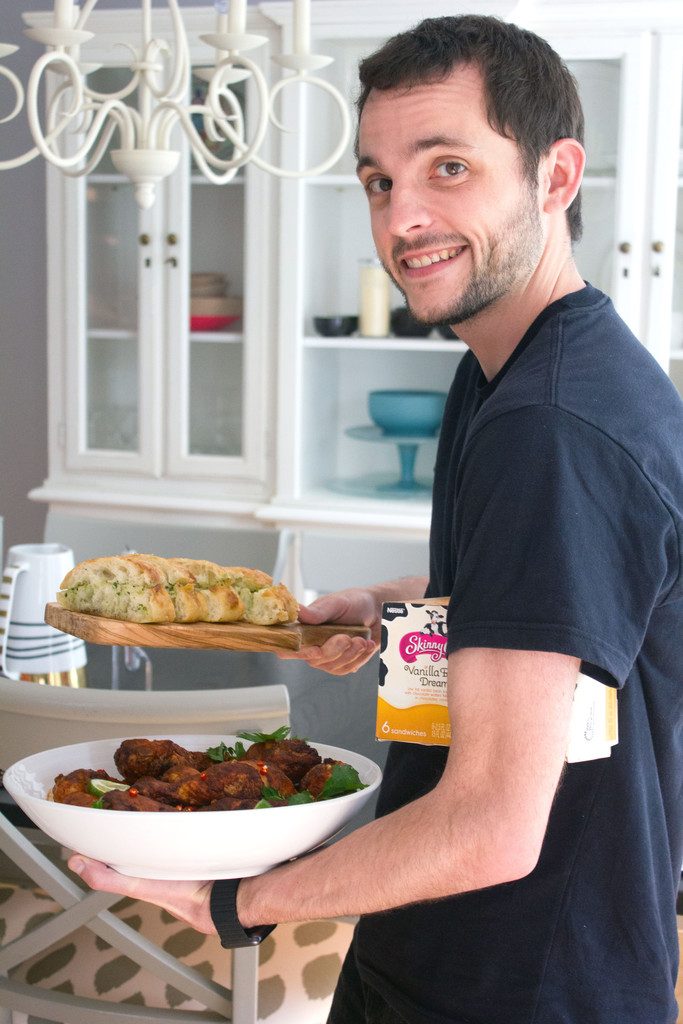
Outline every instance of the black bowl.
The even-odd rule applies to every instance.
[[[319,335],[327,337],[334,337],[347,336],[357,329],[358,325],[358,316],[342,315],[336,316],[317,316],[313,318],[314,328]]]
[[[399,307],[391,311],[390,319],[391,331],[398,337],[426,337],[432,332],[432,327],[414,319],[406,307]]]
[[[441,325],[437,327],[438,331],[443,338],[447,340],[459,340],[457,336],[450,326],[446,325]]]

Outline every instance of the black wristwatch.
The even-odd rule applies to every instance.
[[[244,928],[238,919],[236,905],[237,890],[242,878],[237,878],[215,880],[213,884],[210,899],[210,913],[223,947],[230,948],[253,946],[259,945],[274,929],[276,925],[262,925],[248,928]]]

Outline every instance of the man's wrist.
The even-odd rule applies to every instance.
[[[238,892],[242,879],[219,879],[213,883],[210,895],[210,912],[212,920],[224,948],[233,948],[260,944],[276,926],[270,924],[245,927],[240,920],[237,905]]]

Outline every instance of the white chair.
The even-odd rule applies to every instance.
[[[64,909],[26,935],[0,948],[0,1008],[0,1024],[10,1024],[12,1011],[66,1024],[140,1024],[173,1020],[173,1024],[230,1021],[234,1024],[257,1024],[258,948],[233,950],[230,988],[204,978],[118,919],[108,908],[120,901],[119,895],[85,891],[38,849],[34,829],[19,829],[0,813],[0,850]],[[93,739],[160,734],[232,734],[243,729],[270,731],[289,721],[289,697],[285,685],[214,690],[136,692],[117,690],[52,688],[0,678],[0,767],[5,768],[22,757],[52,747]],[[83,925],[146,969],[207,1008],[205,1012],[158,1009],[75,996],[36,987],[8,978],[9,971]]]

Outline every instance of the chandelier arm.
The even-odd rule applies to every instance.
[[[88,98],[98,101],[105,101],[109,99],[124,99],[133,93],[140,83],[140,72],[135,69],[129,82],[118,91],[110,93],[100,93],[88,86],[87,83],[83,85],[83,89]],[[132,51],[137,58],[136,51],[127,44],[116,44],[124,47]]]
[[[31,133],[38,149],[47,160],[61,169],[72,167],[81,161],[88,152],[106,120],[115,107],[119,114],[117,121],[121,134],[123,148],[133,148],[135,136],[133,112],[118,100],[106,100],[95,115],[83,144],[77,152],[67,157],[63,157],[49,147],[49,143],[53,140],[53,136],[45,137],[42,132],[37,103],[37,88],[33,88],[30,80],[27,98],[27,116]],[[73,109],[65,115],[65,124],[78,112]],[[51,62],[47,60],[44,66]]]
[[[60,102],[64,95],[71,87],[71,82],[66,79],[55,89],[48,103],[46,118],[47,116],[48,134],[47,138],[53,139],[64,130],[75,115],[80,112],[76,108],[69,110],[65,113],[60,115],[58,110]],[[85,108],[85,104],[81,104],[81,111]]]
[[[22,83],[13,71],[0,64],[0,74],[9,80],[15,91],[16,97],[15,105],[10,114],[0,119],[0,124],[13,120],[18,115],[24,104],[25,95]]]
[[[97,4],[98,0],[85,0],[80,9],[78,18],[75,27],[79,30],[83,29],[92,10]]]
[[[231,90],[227,88],[222,90],[220,95],[229,105],[233,113],[229,115],[224,112],[220,119],[215,118],[213,112],[204,107],[203,112],[204,129],[210,141],[216,142],[231,141],[230,136],[226,133],[221,134],[221,127],[229,121],[234,121],[234,125],[229,125],[237,137],[243,140],[245,133],[245,123],[242,109],[237,98]]]
[[[189,83],[190,56],[186,31],[183,24],[177,0],[167,0],[173,25],[176,45],[176,66],[171,84],[166,91],[167,97],[180,99],[186,93]]]
[[[61,171],[65,176],[74,178],[90,174],[93,169],[98,165],[109,143],[114,132],[117,128],[121,129],[121,120],[116,111],[112,110],[110,123],[105,126],[95,148],[84,166],[76,170],[71,170],[68,168],[62,168]]]
[[[193,148],[193,154],[195,161],[203,174],[212,184],[222,185],[234,179],[242,163],[238,163],[222,173],[216,173],[209,165],[205,158],[205,154]]]
[[[240,147],[241,151],[240,155],[230,160],[223,160],[217,157],[209,151],[197,131],[187,110],[173,101],[169,101],[158,106],[157,110],[164,109],[166,113],[172,113],[174,117],[168,117],[164,133],[153,137],[161,149],[168,148],[168,137],[173,126],[177,121],[188,139],[197,163],[208,177],[215,183],[222,183],[231,179],[239,168],[249,159],[250,150],[242,139]],[[219,175],[210,169],[209,164],[217,168],[226,176]]]
[[[250,160],[260,147],[266,134],[271,104],[266,80],[261,70],[253,61],[242,54],[239,54],[217,65],[216,71],[210,81],[207,96],[207,104],[215,120],[222,123],[222,130],[226,137],[235,147],[244,151],[244,139],[239,137],[230,124],[222,118],[223,112],[220,103],[221,96],[225,94],[219,70],[233,67],[236,62],[251,72],[252,80],[257,89],[259,102],[259,114],[257,126],[252,141],[242,156],[242,162]],[[231,106],[235,109],[231,98],[226,97]]]
[[[241,154],[229,161],[221,160],[207,150],[190,119],[188,110],[173,100],[165,100],[158,104],[151,116],[149,126],[149,139],[162,148],[169,148],[173,118],[168,114],[171,110],[180,123],[193,148],[204,156],[204,160],[223,171],[229,171],[242,165],[251,159],[262,144],[268,125],[269,101],[266,81],[257,64],[241,54],[223,61],[218,65],[209,85],[208,96],[208,112],[214,121],[220,122],[223,135]],[[258,91],[260,116],[254,137],[250,144],[229,125],[220,106],[220,98],[225,95],[219,72],[233,67],[237,62],[251,71]],[[234,111],[236,107],[232,97],[225,96]]]
[[[323,161],[315,166],[296,171],[280,168],[255,155],[251,158],[251,162],[263,170],[279,177],[294,178],[319,175],[323,173],[333,166],[342,155],[347,146],[351,133],[351,120],[346,101],[343,96],[335,86],[325,80],[318,77],[310,77],[306,75],[298,75],[281,80],[272,88],[270,99],[271,107],[271,121],[283,131],[287,130],[272,116],[272,103],[281,90],[293,82],[305,83],[322,89],[331,95],[339,109],[342,123],[342,134],[337,145],[331,154]]]
[[[53,121],[50,107],[48,113],[48,117],[50,124],[50,129],[44,140],[49,145],[56,140],[67,127],[73,116],[74,111],[63,115],[61,120],[57,125]],[[42,152],[35,146],[23,154],[10,160],[0,161],[0,170],[15,169],[30,162]],[[0,65],[0,74],[6,74],[12,80],[17,77],[12,72]],[[25,93],[21,84],[17,78],[17,84],[21,92],[22,107],[25,100]],[[68,84],[64,83],[58,90],[58,96],[67,88]],[[17,109],[13,116],[20,111]],[[4,122],[11,118],[4,118]]]
[[[162,149],[170,149],[171,145],[170,139],[172,130],[178,119],[178,108],[185,109],[175,100],[165,102],[159,114],[155,119],[151,144]],[[194,126],[193,115],[201,115],[205,122],[209,115],[206,107],[197,104],[188,106],[187,111],[193,126],[194,133],[190,141],[191,145],[195,137],[201,142],[201,136]],[[207,132],[210,141],[224,141],[224,136],[214,137]]]

